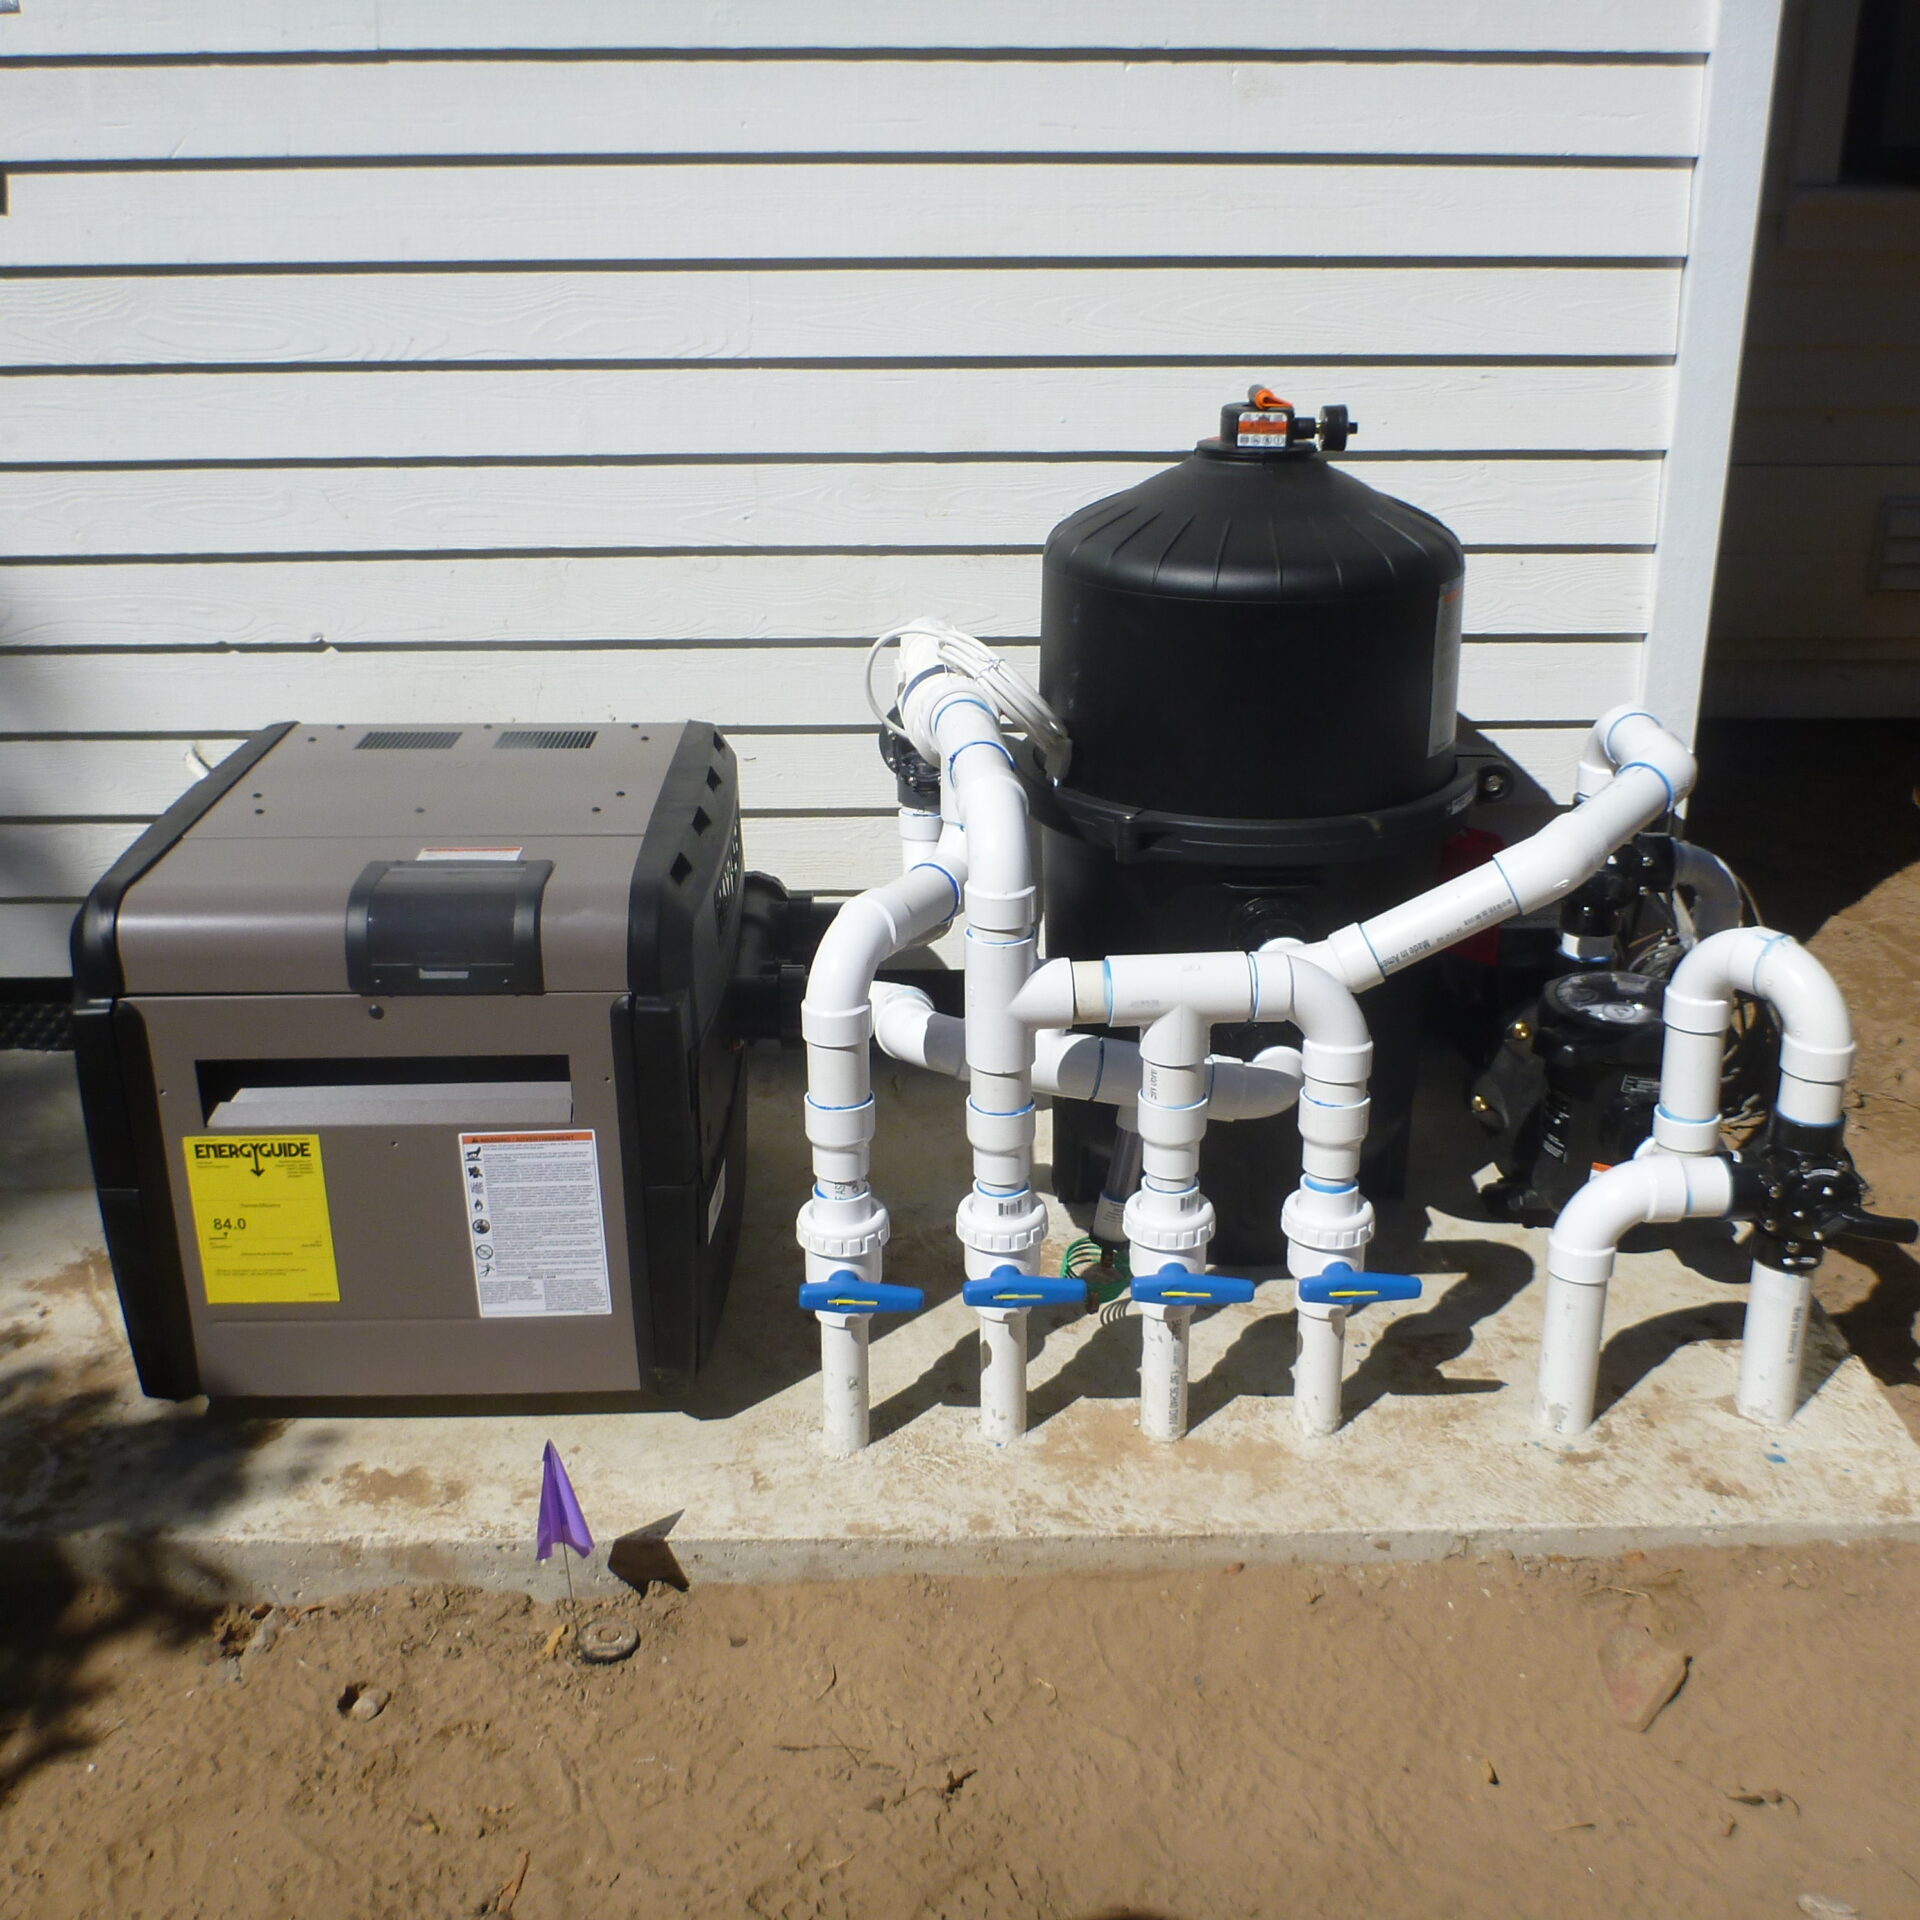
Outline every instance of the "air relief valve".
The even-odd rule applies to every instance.
[[[1313,421],[1300,417],[1291,403],[1276,396],[1270,389],[1257,385],[1250,388],[1246,405],[1230,404],[1222,409],[1220,436],[1223,445],[1244,450],[1273,451],[1318,445],[1321,452],[1342,452],[1358,428],[1343,405],[1324,406]]]

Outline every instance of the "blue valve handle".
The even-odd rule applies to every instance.
[[[1297,1282],[1298,1299],[1312,1304],[1329,1304],[1354,1309],[1376,1301],[1416,1299],[1422,1297],[1422,1281],[1416,1276],[1356,1270],[1346,1263],[1337,1263]]]
[[[918,1287],[866,1282],[853,1270],[839,1270],[824,1282],[803,1283],[799,1289],[799,1305],[804,1311],[857,1314],[916,1312],[924,1306],[924,1292]]]
[[[1135,1276],[1131,1284],[1131,1296],[1135,1303],[1180,1306],[1243,1304],[1253,1301],[1256,1283],[1252,1280],[1223,1275],[1191,1272],[1175,1264],[1168,1264],[1151,1276]]]
[[[978,1308],[1021,1308],[1062,1305],[1087,1306],[1087,1286],[1082,1278],[1028,1275],[1011,1265],[1001,1265],[987,1278],[966,1280],[961,1297],[967,1306]]]

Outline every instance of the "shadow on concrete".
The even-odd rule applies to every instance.
[[[683,1593],[689,1590],[690,1582],[671,1546],[669,1536],[684,1514],[684,1508],[619,1536],[609,1545],[607,1568],[624,1583],[644,1595],[651,1585],[659,1584]]]
[[[1137,1315],[1120,1313],[1100,1324],[1059,1372],[1034,1386],[1028,1395],[1029,1430],[1037,1428],[1078,1400],[1137,1400],[1139,1389],[1142,1334]]]
[[[1738,1342],[1744,1313],[1744,1301],[1731,1299],[1723,1302],[1704,1302],[1670,1312],[1619,1330],[1605,1341],[1600,1357],[1595,1412],[1596,1420],[1686,1346],[1703,1342]]]
[[[1428,1242],[1419,1263],[1430,1270],[1435,1264],[1462,1271],[1429,1306],[1389,1322],[1345,1384],[1342,1412],[1349,1420],[1387,1396],[1487,1394],[1501,1391],[1506,1383],[1497,1379],[1462,1379],[1447,1377],[1440,1368],[1471,1351],[1476,1325],[1504,1309],[1533,1280],[1534,1266],[1526,1250],[1501,1243],[1484,1241]]]
[[[1264,1315],[1248,1325],[1208,1371],[1189,1385],[1189,1432],[1234,1401],[1241,1398],[1290,1398],[1293,1390],[1293,1367],[1298,1345],[1298,1316],[1292,1309]],[[1136,1368],[1138,1338],[1136,1330]]]
[[[897,1432],[936,1405],[971,1407],[978,1405],[978,1335],[970,1329],[914,1380],[870,1408],[870,1434],[875,1441]]]

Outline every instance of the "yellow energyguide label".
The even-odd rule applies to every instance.
[[[186,1137],[183,1144],[205,1295],[209,1305],[338,1302],[340,1294],[318,1134],[223,1134]]]

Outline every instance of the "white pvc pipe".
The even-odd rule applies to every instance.
[[[1042,1029],[1034,1034],[1033,1086],[1035,1093],[1130,1107],[1138,1098],[1141,1075],[1139,1047],[1116,1037]],[[927,993],[901,982],[877,982],[871,990],[875,1037],[884,1052],[901,1061],[955,1078],[965,1075],[965,1022],[936,1012]],[[1264,1117],[1288,1110],[1297,1099],[1303,1075],[1299,1050],[1279,1045],[1264,1050],[1249,1061],[1229,1055],[1208,1054],[1203,1063],[1209,1075],[1209,1118],[1227,1120]]]
[[[1687,748],[1644,711],[1623,705],[1596,721],[1581,760],[1577,806],[1526,840],[1493,856],[1486,864],[1362,923],[1355,923],[1302,950],[1303,956],[1357,992],[1476,932],[1563,898],[1599,870],[1610,853],[1646,825],[1672,810],[1691,789],[1697,768]]]
[[[1030,1188],[1034,1127],[1032,1034],[1009,1007],[1034,964],[1036,900],[1025,793],[1001,733],[994,700],[978,682],[946,664],[937,635],[911,627],[901,633],[899,650],[901,719],[918,752],[942,770],[943,804],[949,795],[967,835],[965,1044],[969,1075],[967,1134],[973,1153],[974,1186],[963,1199],[956,1223],[969,1278],[983,1278],[1009,1262],[1027,1271],[1045,1232],[1046,1212]]]
[[[901,876],[846,903],[826,930],[810,971],[801,1017],[809,1067],[804,1119],[813,1161],[814,1189],[795,1223],[810,1281],[824,1280],[843,1267],[878,1282],[889,1226],[886,1210],[871,1193],[868,1178],[875,1115],[867,1046],[873,1027],[869,998],[876,970],[898,950],[927,937],[952,917],[961,899],[967,866],[958,828],[945,835],[931,856]]]
[[[1694,895],[1690,913],[1695,942],[1741,925],[1744,908],[1740,882],[1725,862],[1708,850],[1685,841],[1673,842],[1675,884]]]
[[[902,807],[898,813],[898,830],[901,848],[903,871],[911,871],[913,867],[932,855],[943,830],[943,822],[940,812]]]
[[[1037,1026],[1086,1022],[1144,1025],[1139,1120],[1146,1179],[1127,1209],[1127,1229],[1135,1272],[1151,1271],[1169,1257],[1203,1266],[1215,1216],[1197,1187],[1198,1151],[1208,1115],[1205,1081],[1197,1072],[1208,1024],[1222,1020],[1291,1020],[1302,1030],[1302,1088],[1296,1109],[1302,1138],[1302,1183],[1283,1208],[1290,1272],[1299,1280],[1337,1262],[1362,1269],[1374,1224],[1373,1209],[1358,1190],[1358,1174],[1369,1109],[1367,1090],[1372,1048],[1367,1026],[1350,990],[1298,951],[1277,947],[1259,952],[1115,956],[1100,962],[1053,961],[1034,972],[1014,1001],[1014,1012]],[[1295,1413],[1308,1432],[1337,1427],[1343,1313],[1307,1334],[1308,1399]]]
[[[1607,1291],[1621,1238],[1632,1228],[1646,1223],[1728,1215],[1734,1200],[1731,1164],[1717,1157],[1678,1157],[1653,1150],[1593,1177],[1567,1202],[1550,1233],[1547,1256],[1548,1275],[1536,1410],[1536,1424],[1558,1437],[1575,1437],[1592,1425]]]
[[[1028,1309],[987,1307],[976,1309],[980,1322],[980,1429],[983,1440],[994,1446],[1008,1446],[1025,1435],[1027,1419]]]
[[[1340,1425],[1344,1366],[1344,1328],[1347,1310],[1336,1303],[1318,1303],[1297,1301],[1297,1346],[1293,1377],[1294,1424],[1303,1435],[1320,1438],[1335,1432]]]
[[[1750,1420],[1769,1426],[1784,1426],[1792,1420],[1800,1403],[1806,1333],[1812,1297],[1811,1272],[1787,1273],[1756,1261],[1752,1266],[1735,1399],[1736,1410]]]
[[[1152,1441],[1171,1442],[1183,1438],[1187,1427],[1189,1343],[1192,1307],[1143,1302],[1139,1308],[1143,1341],[1140,1384],[1140,1424],[1143,1435]]]
[[[1737,992],[1759,997],[1774,1009],[1782,1028],[1781,1067],[1776,1111],[1784,1121],[1831,1127],[1842,1118],[1845,1087],[1855,1053],[1848,1010],[1836,984],[1818,960],[1792,937],[1762,928],[1734,928],[1698,942],[1675,970],[1663,1001],[1666,1036],[1653,1137],[1671,1153],[1710,1154],[1719,1146],[1720,1099],[1725,1043]]]
[[[823,1443],[828,1454],[845,1458],[863,1450],[869,1441],[869,1353],[870,1315],[822,1312],[815,1315],[820,1325],[823,1390]]]

